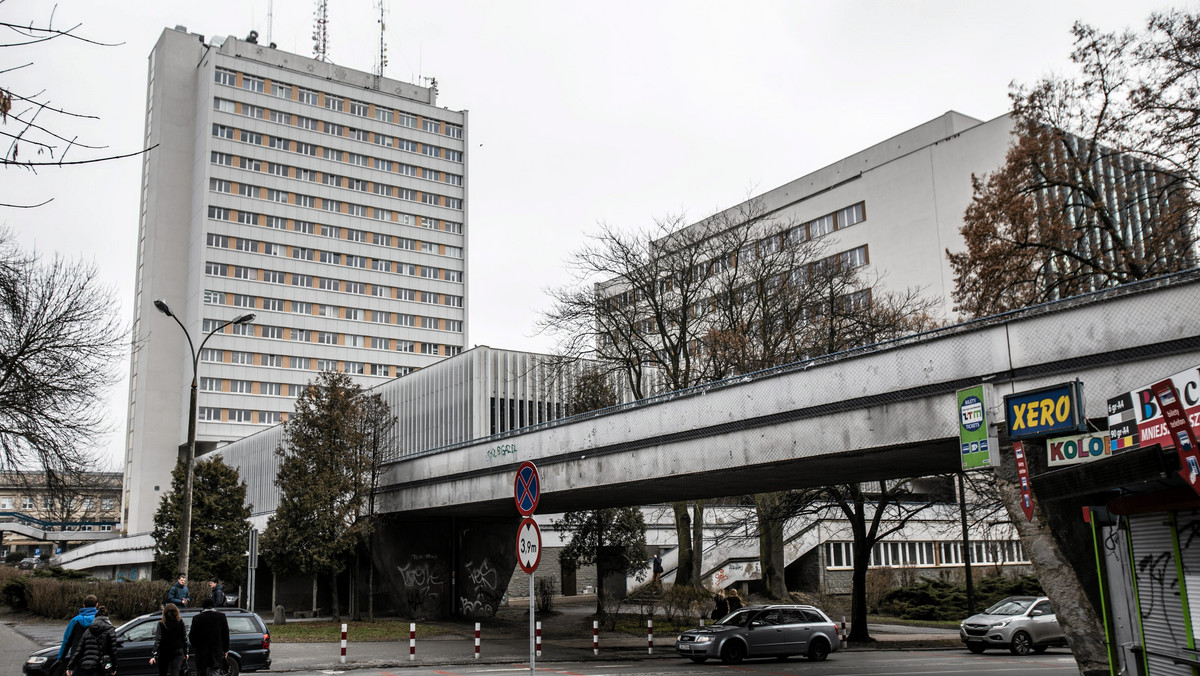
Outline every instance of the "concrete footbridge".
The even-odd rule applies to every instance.
[[[1085,414],[1095,418],[1105,416],[1107,398],[1200,363],[1200,275],[1193,271],[997,316],[753,374],[406,457],[386,467],[377,504],[379,510],[414,517],[483,517],[513,514],[513,478],[520,461],[534,461],[542,474],[541,513],[712,497],[957,471],[960,466],[956,390],[981,383],[993,385],[992,420],[1003,419],[1001,396],[1079,378],[1084,384]]]

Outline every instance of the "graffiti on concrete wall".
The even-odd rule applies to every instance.
[[[483,558],[478,564],[473,561],[467,562],[464,568],[465,574],[465,582],[459,600],[461,615],[469,617],[494,615],[504,591],[499,588],[499,572],[487,558]]]
[[[418,554],[410,557],[408,561],[396,567],[401,577],[401,582],[410,611],[422,610],[426,612],[436,612],[440,607],[442,598],[446,591],[448,577],[445,566],[441,562],[436,554]]]

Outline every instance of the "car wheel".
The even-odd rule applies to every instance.
[[[1015,655],[1022,656],[1029,655],[1033,650],[1033,643],[1029,634],[1023,631],[1018,631],[1013,635],[1010,647],[1010,652]]]
[[[701,664],[705,662],[707,658],[706,656],[689,656],[689,658],[693,663]]]
[[[722,662],[728,664],[738,664],[742,662],[746,655],[746,649],[744,645],[737,640],[730,640],[724,647],[721,653]]]
[[[1037,654],[1042,654],[1047,650],[1049,646],[1045,645],[1037,645],[1033,647],[1033,652]]]
[[[974,654],[982,654],[986,650],[986,646],[982,644],[972,643],[967,645],[967,647],[970,652]]]
[[[240,664],[234,657],[227,657],[227,667],[226,676],[239,676],[240,672]]]
[[[808,659],[815,662],[824,661],[831,652],[829,643],[825,640],[817,639],[810,642],[808,654]]]

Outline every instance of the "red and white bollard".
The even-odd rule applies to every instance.
[[[594,655],[598,655],[598,621],[593,621],[593,649]]]
[[[847,634],[845,616],[843,616],[840,628],[840,636],[841,648],[847,648]]]
[[[653,620],[647,620],[648,644],[648,654],[653,654]]]
[[[541,627],[541,623],[539,620],[536,624],[535,640],[536,644],[536,656],[541,658],[542,652],[541,648],[542,638]]]
[[[415,623],[410,623],[410,661],[415,660],[415,641],[416,627]]]
[[[346,662],[347,640],[347,624],[341,624],[340,658],[340,662],[344,664]]]
[[[480,659],[480,623],[475,623],[474,651],[474,655],[475,659]]]

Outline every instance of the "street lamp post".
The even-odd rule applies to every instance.
[[[187,454],[185,460],[185,484],[182,498],[178,573],[187,576],[189,566],[195,448],[197,414],[198,366],[199,356],[209,338],[229,325],[238,325],[252,322],[256,316],[251,312],[225,322],[207,333],[198,350],[194,348],[190,335],[183,323],[174,315],[164,300],[154,300],[154,305],[160,312],[174,320],[184,333],[187,339],[191,353],[193,370],[193,377],[191,382],[188,421]]]

